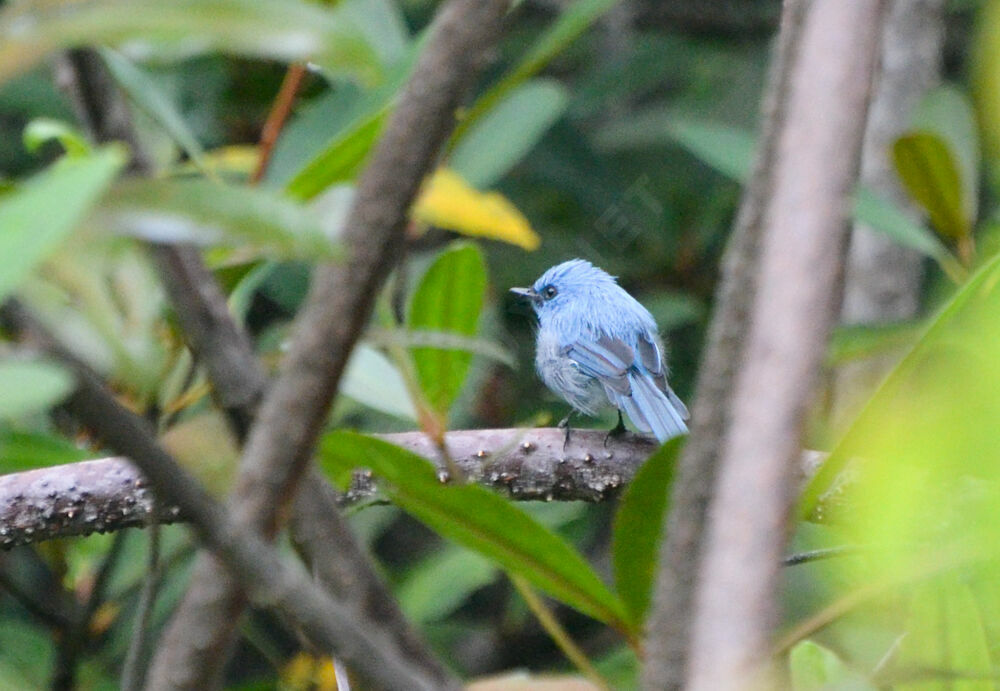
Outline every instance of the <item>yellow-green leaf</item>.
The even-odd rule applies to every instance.
[[[944,236],[955,239],[967,237],[971,232],[971,221],[963,203],[962,181],[954,154],[941,136],[927,131],[912,131],[898,138],[893,144],[892,155],[897,172],[910,195],[926,210],[935,229]]]
[[[495,192],[482,193],[472,188],[457,173],[442,167],[436,171],[426,183],[413,208],[413,218],[419,222],[454,231],[467,236],[498,240],[519,246],[527,250],[534,250],[540,245],[540,239],[521,212],[505,197]]]

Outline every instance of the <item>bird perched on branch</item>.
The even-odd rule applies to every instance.
[[[511,292],[530,301],[539,321],[537,337],[536,369],[543,382],[579,412],[592,416],[610,404],[618,409],[618,424],[608,435],[625,431],[622,417],[623,411],[639,431],[652,434],[661,442],[687,432],[688,409],[668,385],[664,349],[654,320],[650,312],[618,285],[615,278],[586,260],[574,259],[549,268],[530,288],[512,288]],[[559,424],[566,427],[569,440],[568,416]]]

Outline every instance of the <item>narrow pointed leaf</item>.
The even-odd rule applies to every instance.
[[[907,191],[927,212],[934,227],[942,235],[954,239],[968,236],[971,231],[971,220],[963,202],[962,183],[956,158],[943,138],[936,134],[926,131],[914,131],[899,137],[893,145],[892,154],[896,169]]]
[[[613,546],[613,561],[616,589],[628,609],[633,625],[640,630],[650,604],[652,584],[657,565],[664,518],[667,508],[676,459],[683,439],[674,439],[665,444],[644,463],[625,492],[614,519]]]
[[[544,592],[589,615],[624,631],[631,631],[623,604],[598,577],[591,566],[563,539],[543,527],[507,500],[477,485],[442,485],[438,480],[435,469],[427,460],[384,441],[345,431],[327,434],[320,444],[319,461],[325,473],[341,486],[354,468],[367,467],[377,475],[381,486],[396,504],[445,537],[489,557],[509,572],[520,575]]]
[[[4,195],[0,201],[0,300],[10,294],[61,242],[77,225],[85,213],[107,188],[124,165],[126,159],[124,150],[116,145],[98,150],[94,155],[64,158],[47,170],[31,179],[15,191]]]
[[[411,300],[407,317],[407,328],[414,330],[428,330],[470,336],[475,334],[484,300],[486,285],[486,266],[480,250],[475,244],[463,242],[452,245],[437,258],[422,278]],[[429,404],[440,414],[446,414],[464,383],[472,357],[470,352],[461,350],[425,347],[418,347],[411,350],[420,386]]]

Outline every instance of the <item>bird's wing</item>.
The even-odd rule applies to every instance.
[[[635,358],[633,349],[621,340],[603,334],[596,340],[579,340],[566,347],[566,353],[580,368],[586,374],[597,379],[609,389],[623,395],[629,395],[630,387],[627,376],[628,370],[632,367]]]
[[[603,334],[595,340],[581,339],[566,347],[566,354],[577,363],[581,371],[603,383],[610,400],[624,411],[640,431],[653,433],[662,441],[686,432],[687,409],[666,383],[661,355],[658,346],[649,339],[639,338],[636,350],[622,340]]]

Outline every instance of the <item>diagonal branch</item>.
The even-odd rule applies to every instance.
[[[333,600],[310,580],[304,572],[284,562],[276,549],[244,526],[235,522],[224,508],[211,498],[200,484],[180,468],[174,459],[158,445],[147,422],[119,404],[106,388],[98,375],[59,344],[14,300],[8,300],[0,309],[0,324],[23,341],[70,366],[77,377],[77,387],[64,404],[65,408],[84,424],[93,429],[105,444],[132,459],[139,467],[161,501],[178,507],[179,511],[190,520],[200,539],[215,552],[256,604],[273,609],[292,625],[298,627],[320,650],[344,659],[374,688],[440,688],[436,680],[427,677],[423,669],[389,653],[395,647],[382,631],[357,618],[351,609]]]
[[[350,352],[367,321],[376,293],[394,264],[397,250],[401,247],[408,210],[418,188],[452,126],[453,115],[473,77],[499,33],[500,22],[509,5],[505,0],[454,0],[443,7],[434,24],[432,35],[360,180],[346,226],[345,243],[351,261],[339,266],[318,268],[304,307],[294,325],[291,349],[251,428],[231,504],[236,521],[266,536],[273,536],[291,507],[297,484],[307,470],[315,441],[323,425]],[[202,688],[212,685],[219,676],[237,616],[242,607],[242,594],[219,563],[205,556],[198,563],[189,590],[174,617],[151,671],[151,688]],[[455,683],[439,668],[439,686],[448,687]],[[307,501],[322,501],[323,493],[309,492]],[[315,514],[323,505],[312,505],[305,512]],[[406,631],[402,615],[398,615],[399,631]],[[380,594],[389,601],[383,586]]]
[[[723,261],[715,308],[699,373],[689,440],[679,459],[677,474],[671,492],[670,511],[666,521],[659,568],[647,633],[647,662],[642,673],[644,689],[680,689],[684,683],[695,587],[707,510],[715,483],[724,432],[729,423],[732,389],[737,367],[743,358],[744,336],[755,291],[758,256],[765,204],[771,192],[776,137],[784,117],[783,107],[788,87],[788,56],[795,51],[803,3],[789,1],[785,6],[763,104],[763,127],[752,176],[744,193]]]

